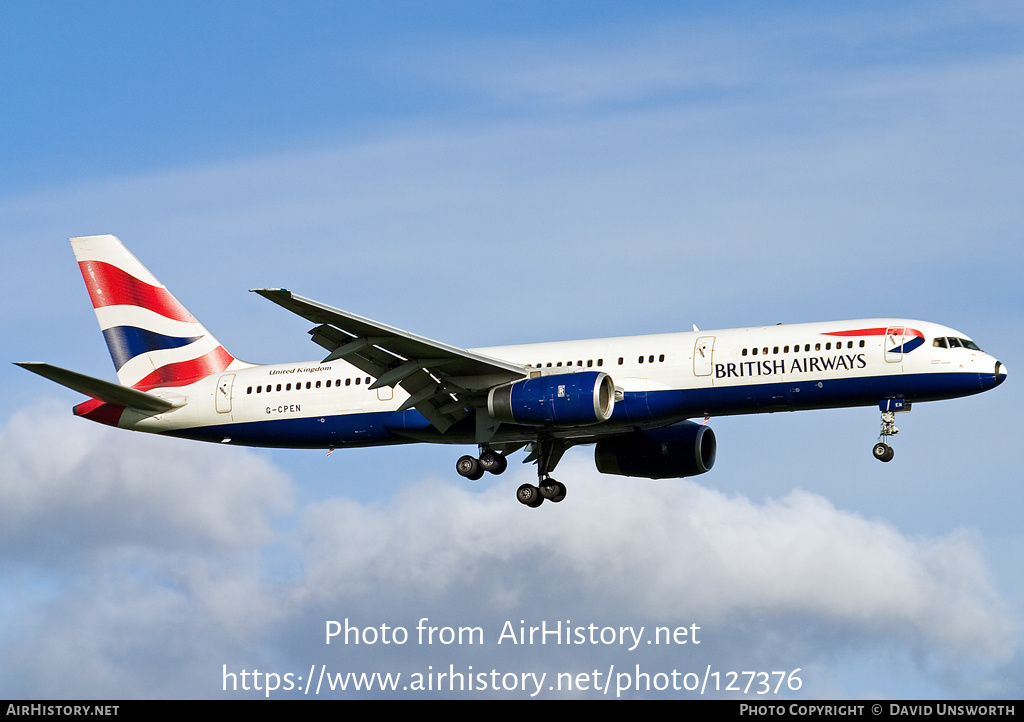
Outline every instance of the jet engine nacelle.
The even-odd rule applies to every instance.
[[[639,431],[602,440],[596,445],[595,460],[598,471],[602,473],[655,479],[688,477],[705,473],[713,467],[717,451],[717,443],[713,430],[709,427],[686,421],[669,427],[643,432]]]
[[[488,411],[491,417],[499,421],[538,425],[545,424],[574,425],[599,423],[611,419],[615,400],[615,388],[611,377],[605,372],[589,371],[536,377],[493,388],[488,395]]]

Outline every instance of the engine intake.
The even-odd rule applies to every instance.
[[[595,447],[595,463],[600,473],[655,479],[688,477],[705,473],[713,467],[717,451],[717,443],[713,430],[709,427],[686,421],[672,426],[645,432],[639,431],[602,440]]]
[[[610,419],[614,410],[615,394],[614,384],[610,376],[605,372],[588,371],[574,373],[543,376],[524,380],[491,389],[488,395],[488,412],[492,418],[500,421],[536,425],[550,424],[567,425],[596,424]]]

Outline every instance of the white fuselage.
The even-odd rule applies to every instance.
[[[819,408],[874,405],[887,398],[923,401],[969,395],[995,386],[1005,378],[1005,368],[955,330],[932,323],[899,319],[857,320],[624,337],[470,349],[485,356],[522,365],[531,377],[601,370],[612,377],[617,391],[613,418],[584,429],[588,437],[656,426],[687,418]],[[187,386],[150,390],[155,395],[186,401],[178,408],[152,417],[128,409],[118,424],[123,427],[213,441],[249,445],[318,448],[430,441],[445,443],[474,443],[473,427],[437,434],[415,409],[398,411],[408,396],[399,386],[370,388],[374,379],[342,360],[253,366],[242,364]],[[499,441],[524,441],[536,437],[536,429],[505,423],[498,432]],[[579,429],[553,429],[555,436],[575,437]]]

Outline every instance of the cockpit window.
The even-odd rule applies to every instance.
[[[964,348],[976,351],[983,351],[976,343],[967,339],[951,337],[936,337],[933,341],[933,346],[941,348]]]

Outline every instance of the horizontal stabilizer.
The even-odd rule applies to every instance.
[[[102,401],[148,412],[161,413],[182,405],[145,392],[41,362],[14,362],[19,366],[66,387]]]

